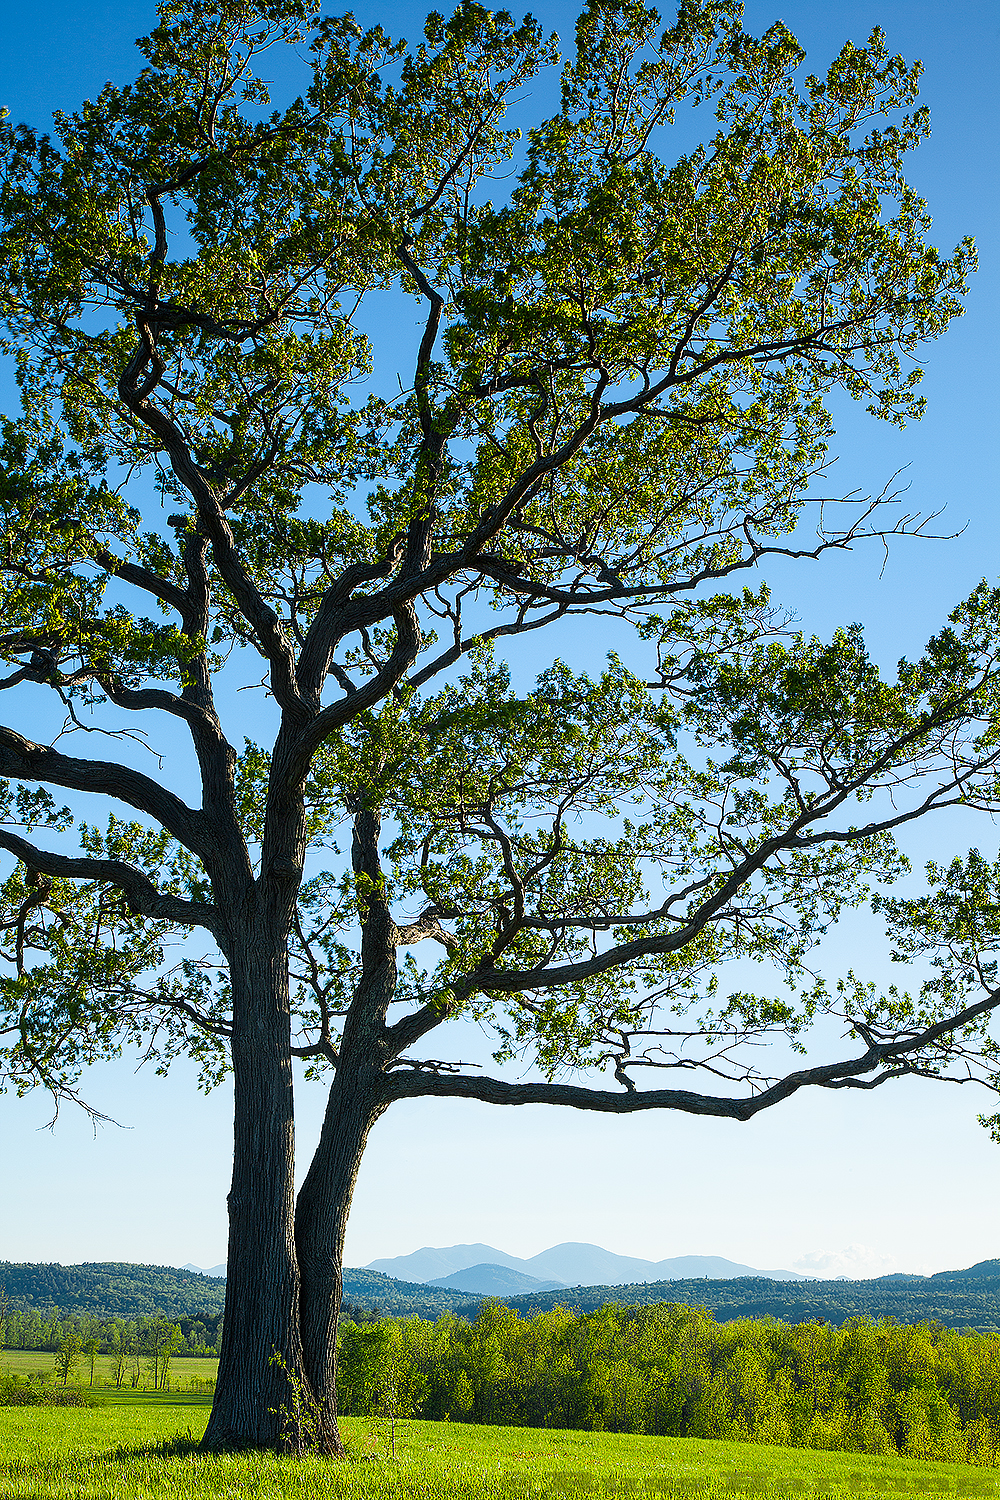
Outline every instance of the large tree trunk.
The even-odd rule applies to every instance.
[[[359,1166],[370,1129],[386,1106],[378,1101],[378,1069],[344,1069],[344,1055],[331,1091],[318,1146],[298,1199],[295,1220],[295,1235],[301,1283],[300,1322],[305,1373],[318,1403],[323,1446],[333,1452],[342,1452],[337,1419],[336,1370],[336,1334],[342,1299],[342,1272],[344,1239]]]
[[[293,1236],[293,1090],[286,944],[281,933],[259,918],[228,955],[232,982],[234,1023],[232,1054],[235,1091],[234,1169],[229,1204],[229,1241],[224,1328],[215,1399],[203,1443],[206,1448],[276,1448],[281,1442],[284,1420],[281,1408],[291,1405],[290,1375],[301,1380],[303,1371],[298,1319],[298,1279]],[[280,1354],[284,1370],[274,1359]]]
[[[320,1451],[342,1454],[336,1406],[336,1331],[341,1302],[343,1244],[355,1181],[369,1130],[384,1109],[384,1068],[388,1058],[384,1019],[396,985],[394,927],[378,891],[378,816],[362,810],[355,822],[354,866],[372,882],[362,921],[362,979],[346,1018],[321,1137],[295,1211],[293,1199],[294,1126],[287,937],[304,850],[301,801],[275,817],[270,853],[250,915],[226,947],[233,989],[232,1057],[235,1086],[235,1132],[225,1319],[215,1402],[203,1442],[205,1447],[278,1447],[289,1426],[286,1411],[295,1397],[305,1400],[310,1432],[298,1435]]]

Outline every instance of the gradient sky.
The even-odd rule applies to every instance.
[[[989,1096],[909,1080],[868,1095],[802,1095],[745,1125],[664,1115],[608,1120],[539,1107],[505,1110],[447,1100],[397,1105],[375,1129],[362,1171],[348,1242],[348,1264],[456,1241],[483,1241],[524,1256],[569,1239],[651,1258],[709,1252],[761,1267],[793,1267],[831,1274],[942,1270],[1000,1254],[1000,1153],[974,1118]],[[942,249],[969,232],[979,240],[981,264],[964,319],[926,353],[928,410],[923,422],[900,434],[848,406],[837,409],[835,491],[879,491],[894,472],[906,466],[908,508],[946,512],[937,527],[954,541],[897,546],[886,567],[875,551],[772,577],[777,597],[796,608],[810,631],[861,619],[883,663],[914,652],[982,575],[997,575],[997,304],[998,10],[979,3],[756,1],[747,8],[747,25],[760,31],[780,16],[807,48],[809,70],[821,71],[848,37],[860,44],[880,24],[892,49],[925,62],[923,98],[932,108],[933,138],[912,161],[909,178],[929,200]],[[215,1264],[225,1255],[230,1126],[227,1090],[203,1099],[183,1065],[165,1082],[125,1061],[91,1072],[85,1094],[120,1123],[94,1132],[78,1111],[66,1110],[51,1133],[47,1099],[0,1097],[0,1259]],[[44,127],[53,108],[73,108],[109,78],[124,82],[138,65],[131,40],[153,25],[153,6],[134,0],[56,0],[44,9],[8,6],[0,26],[0,101],[16,117]],[[908,848],[919,858],[977,846],[993,857],[998,831],[982,818],[921,831]],[[855,966],[876,979],[890,976],[880,957],[877,931],[861,922],[841,932],[829,946],[829,972]],[[354,8],[359,21],[412,37],[421,29],[422,6],[364,4]],[[303,1088],[299,1107],[300,1159],[305,1163],[322,1107],[321,1090]],[[574,8],[546,0],[533,8],[543,24],[571,40]],[[555,647],[579,666],[599,667],[593,638],[565,635]],[[490,1047],[472,1030],[459,1055],[487,1059]]]

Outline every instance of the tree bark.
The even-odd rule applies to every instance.
[[[345,1023],[320,1140],[296,1206],[293,1198],[294,1122],[287,937],[304,853],[302,802],[278,797],[270,808],[262,875],[252,894],[228,896],[241,915],[228,921],[224,948],[233,987],[232,1059],[235,1089],[234,1173],[230,1197],[226,1308],[215,1401],[203,1444],[206,1448],[280,1448],[293,1391],[315,1405],[307,1413],[316,1426],[308,1440],[317,1450],[342,1455],[336,1404],[336,1332],[342,1296],[342,1249],[357,1173],[370,1129],[388,1104],[385,1067],[390,1055],[385,1019],[396,985],[395,929],[383,897],[378,859],[379,817],[363,809],[355,820],[353,865],[362,882],[362,977]]]
[[[342,1452],[337,1421],[336,1374],[336,1334],[342,1298],[342,1269],[344,1238],[359,1166],[370,1130],[388,1104],[385,1067],[391,1057],[385,1019],[396,990],[396,930],[385,902],[378,848],[380,821],[375,812],[363,808],[355,817],[351,861],[362,888],[362,976],[345,1021],[319,1143],[299,1195],[295,1219],[295,1236],[301,1282],[301,1327],[304,1367],[319,1406],[321,1442],[333,1452]]]
[[[343,1059],[330,1093],[319,1143],[298,1198],[295,1220],[295,1236],[301,1284],[300,1321],[305,1373],[319,1406],[321,1443],[329,1452],[343,1452],[337,1420],[336,1371],[336,1335],[342,1299],[342,1273],[344,1241],[356,1179],[370,1129],[388,1105],[380,1097],[381,1071],[370,1054],[355,1068],[343,1069]]]
[[[293,1107],[287,949],[280,930],[259,918],[235,936],[229,961],[233,993],[234,1167],[229,1203],[229,1238],[225,1316],[215,1399],[202,1446],[209,1448],[278,1448],[284,1423],[281,1408],[290,1404],[289,1374],[300,1380],[304,1374],[298,1325],[299,1287],[293,1235],[294,1160]],[[279,1354],[285,1369],[272,1361]]]

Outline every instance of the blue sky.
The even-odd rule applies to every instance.
[[[982,1102],[967,1091],[911,1082],[869,1095],[799,1097],[746,1126],[669,1117],[605,1120],[538,1108],[509,1111],[433,1101],[397,1106],[376,1129],[361,1174],[348,1248],[349,1264],[452,1241],[483,1241],[526,1256],[561,1240],[591,1240],[619,1252],[652,1257],[715,1252],[749,1264],[851,1271],[936,1270],[1000,1254],[1000,1151],[974,1121]],[[901,433],[847,405],[837,411],[835,491],[878,491],[897,469],[906,469],[908,508],[945,512],[937,529],[963,533],[951,542],[900,544],[887,563],[876,550],[771,577],[777,594],[817,633],[859,619],[883,662],[914,651],[981,576],[999,573],[997,538],[997,266],[998,46],[1000,11],[980,4],[757,2],[747,8],[748,26],[761,30],[780,16],[807,47],[809,69],[820,72],[847,38],[861,43],[878,23],[894,49],[925,62],[923,98],[932,109],[933,136],[911,164],[910,178],[929,201],[942,248],[971,232],[980,244],[981,266],[963,319],[927,354],[925,419]],[[95,1258],[212,1265],[224,1256],[230,1106],[224,1089],[204,1100],[182,1066],[165,1082],[125,1064],[95,1071],[87,1095],[122,1123],[97,1132],[70,1111],[47,1133],[47,1100],[0,1098],[3,1204],[0,1259],[77,1261]],[[9,6],[0,25],[0,103],[35,125],[136,70],[132,39],[153,25],[151,5],[57,0],[43,11]],[[982,818],[975,826],[940,826],[911,846],[917,857],[974,844],[993,854],[997,831]],[[354,8],[359,21],[412,37],[421,29],[422,7],[366,4]],[[877,963],[871,932],[861,924],[831,946],[830,964]],[[300,1125],[303,1162],[323,1104],[318,1091],[302,1090]],[[544,25],[571,39],[575,10],[547,0],[534,8]],[[592,666],[593,641],[580,637],[555,647]]]

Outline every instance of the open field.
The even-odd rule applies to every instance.
[[[51,1352],[39,1350],[5,1350],[0,1350],[0,1372],[7,1370],[22,1378],[40,1374],[51,1381],[55,1371],[55,1356]],[[217,1359],[174,1356],[170,1363],[169,1381],[172,1389],[189,1389],[192,1381],[215,1380],[218,1364]],[[95,1362],[95,1387],[113,1387],[115,1362],[110,1355],[97,1355]],[[88,1387],[90,1379],[90,1364],[88,1358],[82,1358],[70,1380],[70,1384]],[[140,1364],[142,1385],[152,1384],[152,1376],[147,1370],[147,1358],[141,1357]],[[131,1377],[126,1376],[126,1387]]]
[[[692,1440],[414,1422],[397,1427],[397,1460],[388,1456],[386,1430],[358,1418],[343,1422],[350,1456],[346,1462],[253,1455],[203,1457],[192,1449],[207,1420],[207,1404],[160,1403],[151,1398],[130,1405],[116,1403],[95,1410],[20,1408],[0,1409],[0,1494],[7,1500],[233,1500],[250,1495],[261,1500],[534,1500],[592,1495],[595,1500],[742,1500],[780,1500],[794,1496],[855,1497],[864,1500],[896,1494],[1000,1497],[1000,1473],[961,1465]]]

